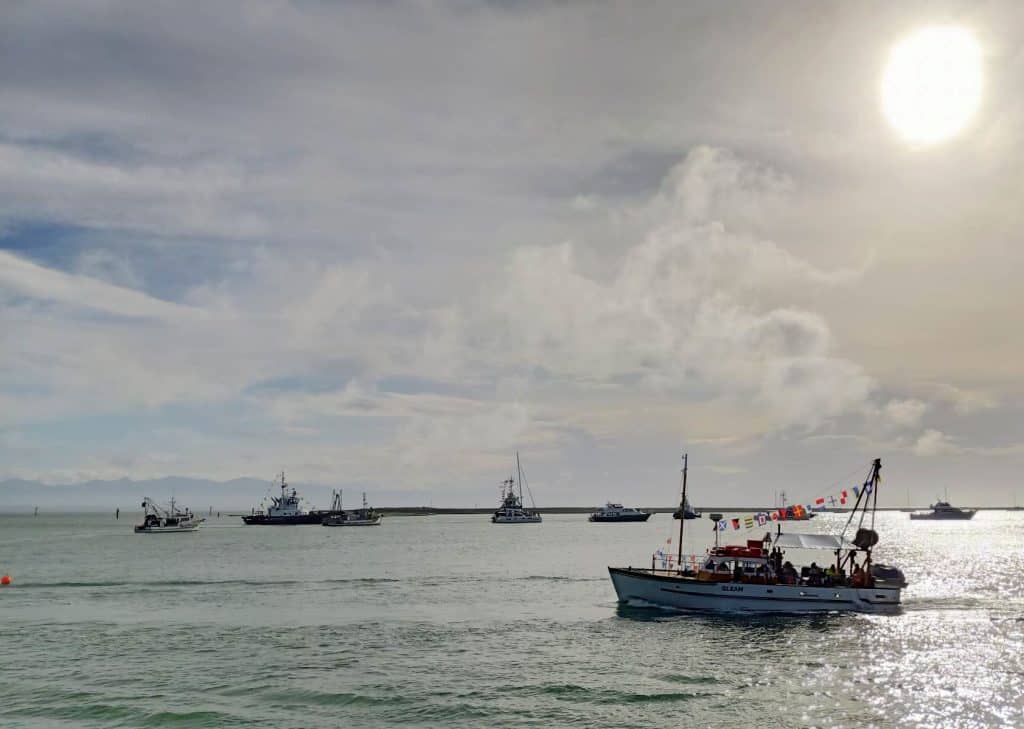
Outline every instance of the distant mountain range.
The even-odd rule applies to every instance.
[[[179,503],[199,513],[211,507],[215,510],[245,512],[258,505],[270,492],[279,493],[267,479],[239,478],[223,482],[183,477],[167,477],[136,481],[126,478],[114,480],[96,480],[70,485],[51,485],[36,481],[13,479],[0,482],[0,512],[18,512],[35,509],[69,511],[104,511],[119,508],[124,511],[140,511],[142,499],[147,496],[165,504],[173,496]],[[331,487],[297,482],[292,484],[313,507],[326,508],[331,504]],[[345,491],[345,504],[355,506],[361,502],[361,490]],[[397,497],[396,493],[373,492],[371,503],[379,504]],[[403,502],[410,501],[410,494],[404,494]]]

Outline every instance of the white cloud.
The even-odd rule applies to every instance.
[[[934,456],[955,453],[960,450],[952,437],[936,429],[928,429],[921,434],[917,439],[912,448],[912,452],[916,455],[921,456]]]
[[[928,404],[919,400],[911,399],[894,399],[886,403],[883,409],[883,414],[888,421],[899,427],[911,427],[917,425],[928,409]]]

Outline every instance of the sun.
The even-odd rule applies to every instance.
[[[885,116],[895,129],[909,141],[921,144],[932,144],[947,140],[962,131],[974,115],[980,105],[982,90],[982,57],[980,45],[966,28],[955,26],[935,26],[918,30],[896,44],[890,53],[882,82],[882,103]]]

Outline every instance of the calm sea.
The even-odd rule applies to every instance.
[[[606,565],[645,564],[676,526],[668,515],[656,515],[646,524],[588,524],[582,515],[548,516],[542,525],[491,525],[485,516],[391,517],[379,528],[243,527],[238,519],[214,518],[195,535],[133,535],[133,515],[0,516],[0,572],[12,574],[14,584],[0,590],[0,727],[199,727],[639,727],[1024,726],[1024,512],[983,512],[967,523],[910,522],[904,513],[880,514],[880,560],[900,563],[911,582],[901,614],[890,616],[847,615],[756,619],[673,615],[617,606]],[[702,552],[710,532],[705,522],[692,523],[689,550]],[[801,528],[828,532],[842,517],[825,514]]]

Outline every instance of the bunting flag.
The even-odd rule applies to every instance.
[[[855,496],[859,498],[860,494],[860,488],[858,487],[853,487],[853,492]]]
[[[754,525],[754,518],[749,516],[744,518],[744,524],[747,529],[751,529]]]
[[[762,512],[757,514],[757,517],[756,517],[758,525],[764,527],[768,520],[766,513]]]
[[[770,517],[772,521],[778,521],[779,519],[779,514],[777,511],[773,511],[772,513],[771,511]]]
[[[841,491],[840,503],[844,505],[845,505],[848,497],[848,493],[845,489]]]
[[[740,519],[738,518],[733,518],[732,521],[732,525],[734,529],[734,530],[738,530],[740,527]]]
[[[718,531],[725,531],[728,525],[727,521],[723,519],[718,522]]]
[[[798,504],[793,508],[794,514],[794,518],[798,520],[802,519],[806,516],[806,512],[803,506]]]
[[[814,502],[816,506],[822,506],[826,503],[824,497],[819,497]]]
[[[837,501],[836,497],[834,495],[828,497],[828,500],[830,507],[835,508]]]

